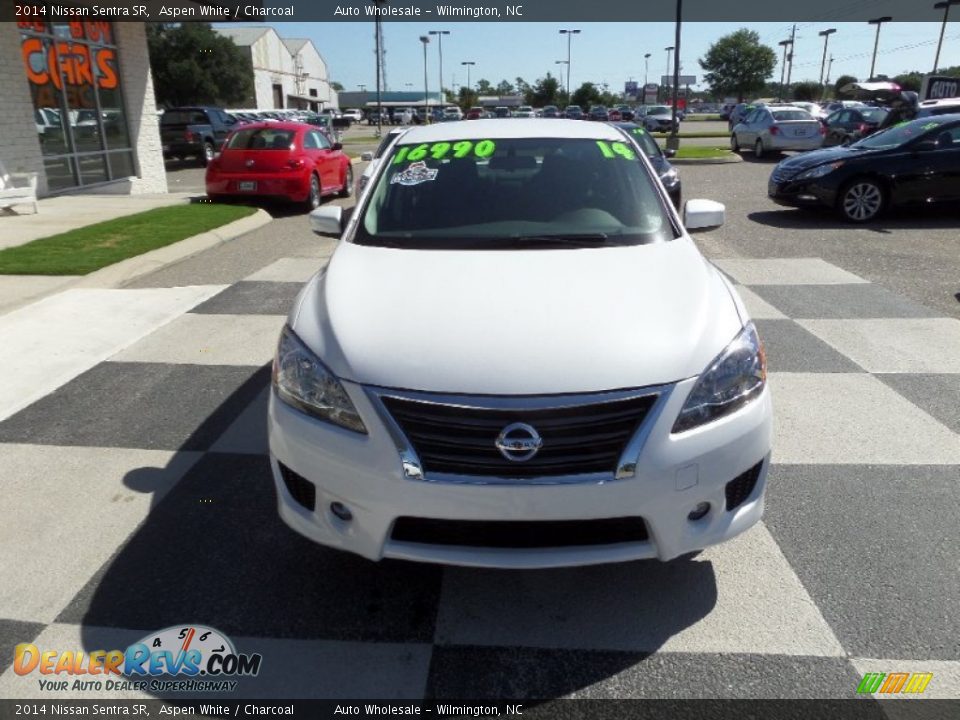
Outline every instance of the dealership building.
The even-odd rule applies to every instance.
[[[0,119],[4,141],[0,148],[0,162],[9,173],[36,172],[39,176],[39,194],[46,195],[69,191],[100,192],[118,194],[167,192],[167,188],[144,24],[134,22],[76,21],[65,22],[23,21],[0,23],[0,93],[3,109]]]

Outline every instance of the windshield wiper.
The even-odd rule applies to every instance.
[[[595,233],[569,234],[552,234],[521,236],[516,236],[508,238],[510,241],[521,242],[546,242],[572,243],[575,244],[580,243],[601,244],[607,241],[610,237],[605,233]]]

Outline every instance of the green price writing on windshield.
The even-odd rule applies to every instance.
[[[595,142],[605,158],[612,159],[618,156],[628,160],[632,160],[636,159],[636,155],[632,149],[625,143],[621,142],[615,142],[609,143],[605,141],[599,140]]]
[[[415,146],[404,146],[400,147],[391,164],[401,164],[405,162],[414,162],[426,159],[428,156],[435,160],[441,160],[450,155],[454,158],[464,158],[471,154],[482,159],[492,156],[496,147],[494,142],[490,140],[481,140],[476,142],[468,140],[463,140],[452,142],[423,143]]]

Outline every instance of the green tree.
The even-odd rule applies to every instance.
[[[914,91],[918,92],[921,88],[923,78],[923,74],[915,71],[914,72],[906,73],[894,77],[894,82],[901,86],[902,90],[909,91]]]
[[[841,93],[841,88],[848,84],[858,82],[858,78],[851,75],[841,75],[834,84],[834,92],[836,97],[847,96]]]
[[[461,86],[459,90],[459,94],[456,102],[464,112],[468,111],[471,107],[479,105],[478,94],[471,89],[464,86]]]
[[[792,87],[792,96],[794,100],[801,101],[812,102],[818,100],[821,94],[821,85],[817,82],[809,80],[797,83]]]
[[[495,91],[496,94],[502,96],[511,95],[514,90],[514,86],[506,80],[501,80],[501,82],[496,86]]]
[[[525,103],[538,107],[543,107],[547,105],[559,105],[561,93],[558,79],[554,77],[548,72],[546,77],[538,79],[535,85],[529,88],[528,92],[525,96]]]
[[[344,86],[340,82],[336,81],[331,81],[330,84],[331,89],[339,93],[344,91]]]
[[[714,94],[719,96],[736,95],[741,102],[748,95],[764,89],[766,79],[772,75],[777,59],[775,50],[761,43],[757,32],[744,28],[723,37],[711,45],[704,57],[697,61],[706,72],[704,79]]]
[[[477,93],[480,95],[490,95],[494,94],[495,90],[489,81],[485,79],[482,79],[476,82]]]
[[[147,23],[146,31],[157,106],[168,107],[196,104],[207,104],[224,106],[253,104],[252,70],[250,60],[231,39],[216,33],[208,23],[189,22],[180,24]]]
[[[585,82],[575,91],[571,94],[571,104],[577,105],[586,110],[589,106],[601,103],[601,94],[596,86],[590,82]]]

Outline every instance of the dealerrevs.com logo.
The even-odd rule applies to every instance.
[[[262,661],[262,655],[238,653],[232,641],[225,635],[214,629],[198,625],[170,627],[147,636],[123,650],[66,651],[42,650],[33,644],[25,643],[15,646],[13,667],[16,674],[22,676],[38,675],[39,690],[52,692],[77,691],[226,692],[235,691],[238,681],[232,678],[258,675]]]

